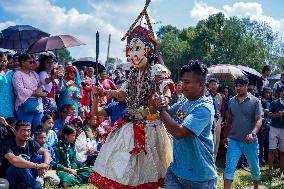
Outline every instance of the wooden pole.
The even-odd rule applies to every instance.
[[[96,35],[96,83],[97,85],[99,81],[98,74],[98,67],[99,61],[98,63],[99,51],[99,33],[97,30]]]
[[[110,43],[111,38],[111,34],[109,34],[108,45],[107,53],[107,57],[105,67],[107,68],[109,57]]]

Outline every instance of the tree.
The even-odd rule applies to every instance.
[[[180,30],[175,27],[170,25],[166,26],[162,26],[158,32],[157,31],[159,44],[158,48],[162,55],[166,64],[171,70],[174,75],[173,78],[177,80],[177,73],[181,66],[186,63],[190,59],[197,59],[203,61],[208,66],[216,64],[227,64],[244,65],[260,71],[263,66],[267,64],[271,65],[273,72],[283,68],[284,46],[283,41],[278,37],[277,33],[273,33],[271,27],[265,23],[250,20],[249,18],[240,19],[236,17],[227,18],[221,13],[210,15],[207,19],[199,21],[195,27],[190,27]]]
[[[177,27],[170,25],[166,25],[168,26],[162,26],[157,33],[158,38],[162,39],[166,37],[165,35],[168,33],[170,33],[175,37],[177,38],[179,34],[179,29],[178,31]]]
[[[183,66],[182,65],[186,64],[188,60],[188,56],[189,48],[188,43],[179,39],[178,39],[176,35],[172,33],[165,33],[164,35],[163,33],[164,39],[160,40],[158,44],[159,44],[158,48],[161,55],[167,67],[171,70],[172,74],[172,78],[176,81],[178,78],[179,69]]]
[[[67,49],[57,49],[59,50],[54,50],[53,52],[56,56],[58,60],[58,63],[63,65],[66,62],[73,61],[76,59],[72,58],[70,51]]]

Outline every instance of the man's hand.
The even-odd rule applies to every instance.
[[[166,109],[168,107],[168,103],[166,99],[163,95],[158,95],[157,93],[155,95],[154,93],[154,98],[155,106],[153,106],[159,110],[164,109]]]
[[[251,144],[254,140],[254,138],[252,134],[250,134],[246,136],[246,142],[247,144]]]
[[[163,105],[163,96],[159,95],[156,93],[153,95],[153,101],[152,102],[154,107],[158,109]]]
[[[99,85],[93,85],[92,90],[92,94],[91,92],[92,96],[94,95],[97,95],[102,92],[103,92],[103,88]]]
[[[8,125],[8,124],[5,119],[4,117],[0,117],[0,123],[2,123],[4,125]]]
[[[76,137],[77,137],[83,132],[82,128],[78,127],[76,129]]]
[[[48,170],[49,169],[49,165],[46,163],[42,163],[37,165],[37,169],[44,169]]]
[[[39,177],[43,177],[47,171],[47,169],[39,169],[38,171],[38,175]]]

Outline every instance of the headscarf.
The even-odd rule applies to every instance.
[[[80,86],[81,82],[81,80],[79,72],[77,68],[73,66],[68,66],[66,70],[66,74],[64,78],[66,81],[67,82],[71,80],[70,75],[69,77],[69,72],[72,71],[76,74],[75,80],[75,84],[79,86]]]

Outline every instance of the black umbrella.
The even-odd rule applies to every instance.
[[[98,70],[99,74],[102,70],[106,70],[105,69],[104,65],[103,65],[100,63],[97,64],[96,61],[96,59],[92,57],[84,57],[86,58],[81,58],[73,62],[72,65],[76,66],[79,70],[84,66],[89,67],[93,67],[96,71],[96,65],[99,65],[98,66]]]
[[[241,65],[237,65],[237,67],[243,71],[245,73],[249,80],[250,85],[254,85],[255,86],[259,77],[261,77],[261,73],[260,73],[254,69],[246,66]]]
[[[33,27],[29,25],[14,25],[16,26],[11,26],[3,30],[2,31],[3,38],[0,39],[0,48],[15,50],[21,50],[28,49],[28,47],[40,38],[49,36],[51,35],[37,28]]]

